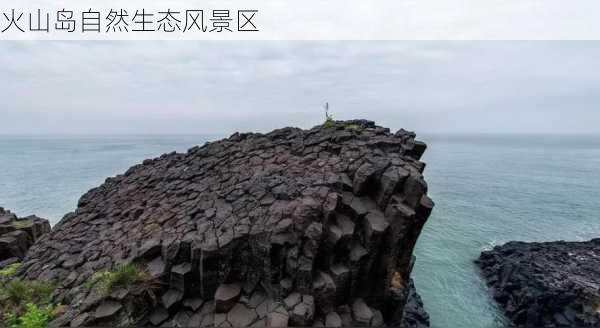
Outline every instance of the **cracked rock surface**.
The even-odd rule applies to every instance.
[[[523,327],[600,327],[600,238],[586,242],[567,242],[563,241],[539,243],[513,242],[482,252],[477,262],[495,300],[499,303],[514,326]]]
[[[426,148],[425,144],[415,140],[415,134],[402,130],[394,133],[367,120],[353,120],[308,129],[284,128],[265,134],[245,133],[190,149],[187,153],[166,154],[133,167],[82,196],[75,212],[65,215],[50,234],[32,247],[18,272],[22,277],[57,281],[60,287],[55,294],[55,300],[68,305],[66,312],[54,321],[53,325],[100,325],[123,326],[134,324],[154,326],[316,326],[325,324],[363,326],[398,325],[402,320],[405,304],[411,304],[411,271],[414,260],[412,252],[420,232],[433,208],[422,173],[426,165],[419,160]],[[133,262],[161,283],[154,301],[137,295],[133,289],[102,296],[85,286],[93,273]]]

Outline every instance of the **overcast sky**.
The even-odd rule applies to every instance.
[[[291,42],[269,41],[235,42],[158,41],[132,42],[60,42],[54,41],[8,42],[0,42],[0,134],[196,134],[254,130],[263,131],[289,125],[308,127],[320,123],[324,116],[322,105],[327,100],[335,119],[368,118],[395,129],[402,127],[422,133],[443,132],[531,133],[598,133],[600,129],[600,42],[518,42],[512,41],[454,42],[450,41],[428,42]]]

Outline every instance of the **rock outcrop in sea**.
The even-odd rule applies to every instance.
[[[394,133],[367,120],[331,122],[311,129],[283,128],[265,134],[237,133],[228,138],[190,149],[187,153],[169,153],[135,166],[82,196],[75,212],[65,215],[48,236],[32,246],[17,273],[21,278],[57,281],[54,300],[68,306],[52,325],[101,325],[116,326],[137,325],[181,327],[214,325],[220,327],[243,326],[369,326],[398,325],[404,318],[406,327],[426,326],[427,318],[415,293],[410,277],[414,261],[413,248],[434,204],[427,194],[427,186],[422,174],[426,164],[419,160],[426,148],[425,144],[415,140],[415,134],[402,130]],[[98,272],[109,271],[131,263],[156,281],[148,291],[128,285],[102,294],[89,283]]]
[[[566,242],[562,241],[539,243],[511,242],[482,253],[477,262],[491,290],[492,296],[502,307],[513,325],[520,327],[600,327],[600,238],[586,242]]]
[[[50,232],[50,225],[48,220],[40,218],[34,215],[26,217],[20,218],[8,210],[0,207],[0,269],[7,265],[21,261],[25,256],[27,251],[33,243],[40,239],[44,234]]]

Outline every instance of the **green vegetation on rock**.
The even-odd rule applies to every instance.
[[[349,123],[351,124],[343,124],[343,128],[347,130],[350,130],[357,131],[361,130],[361,127],[357,124],[353,124]]]
[[[11,264],[0,270],[0,277],[6,277],[13,276],[16,272],[17,270],[21,265],[20,261],[15,263]]]
[[[5,324],[7,328],[42,328],[46,327],[48,323],[56,314],[57,310],[59,310],[61,306],[49,305],[43,307],[39,307],[32,303],[26,303],[24,312],[20,315],[13,313],[7,313],[5,316]]]
[[[117,267],[111,271],[103,271],[95,273],[87,283],[87,288],[93,288],[103,296],[107,296],[117,289],[124,288],[141,290],[142,292],[146,292],[153,297],[154,295],[153,291],[159,287],[157,280],[152,277],[149,273],[138,266],[134,264],[125,264]]]
[[[330,116],[328,116],[324,123],[322,125],[323,128],[327,129],[332,128],[337,129],[341,129],[353,131],[357,131],[357,132],[362,130],[362,128],[359,124],[350,123],[342,121],[336,121]]]
[[[325,113],[326,118],[325,121],[322,126],[325,128],[332,128],[336,126],[336,123],[331,115],[326,111],[326,115]]]
[[[51,299],[51,295],[55,288],[54,284],[48,282],[38,281],[30,281],[18,279],[13,279],[0,285],[0,304],[17,308],[21,307],[28,303],[41,304],[48,304]]]
[[[16,220],[11,224],[17,229],[22,229],[31,226],[33,222],[32,220],[27,219],[25,220]]]
[[[37,281],[30,281],[18,279],[11,279],[10,281],[4,282],[0,282],[0,311],[4,316],[4,324],[10,328],[38,328],[45,327],[48,321],[52,319],[57,310],[62,307],[51,303],[52,294],[55,289],[55,285],[49,282]],[[12,275],[19,266],[12,265],[2,271],[8,271]]]
[[[353,123],[351,122],[353,121],[338,121],[334,120],[332,115],[329,113],[329,109],[328,102],[325,107],[326,112],[325,113],[325,120],[323,124],[322,123],[322,127],[326,129],[333,128],[338,129],[342,129],[354,131],[358,131],[362,130],[362,128],[359,124]]]

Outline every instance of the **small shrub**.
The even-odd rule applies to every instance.
[[[329,104],[327,101],[325,104],[325,121],[322,126],[324,128],[332,128],[336,126],[336,122],[334,120],[332,115],[330,114],[329,113]]]
[[[326,117],[325,121],[322,126],[325,128],[332,128],[336,126],[336,123],[333,118],[329,113],[326,113]]]
[[[19,308],[28,303],[39,304],[48,304],[51,300],[51,296],[55,288],[54,284],[48,282],[38,281],[29,281],[18,279],[12,279],[12,280],[3,284],[0,288],[0,304],[11,307]]]
[[[336,123],[332,119],[328,119],[322,124],[323,128],[332,128],[336,127]]]
[[[104,271],[95,273],[87,283],[87,287],[96,289],[100,294],[106,296],[113,292],[115,289],[122,288],[127,288],[148,293],[153,299],[155,298],[153,291],[159,287],[158,281],[149,275],[146,271],[134,264],[127,264],[116,267],[113,271]]]
[[[0,313],[4,313],[4,323],[6,327],[13,328],[42,328],[46,326],[47,322],[53,318],[56,310],[60,308],[60,306],[51,305],[51,297],[55,287],[52,283],[40,281],[30,281],[18,279],[14,279],[0,284]]]
[[[14,313],[7,313],[5,317],[5,324],[7,328],[42,328],[46,327],[48,323],[54,316],[55,310],[57,306],[48,305],[42,308],[38,307],[36,304],[30,303],[25,304],[25,310],[20,316]]]
[[[16,273],[17,269],[21,266],[21,263],[20,262],[16,262],[5,267],[4,269],[0,270],[0,276],[6,277],[11,276],[12,276]]]

